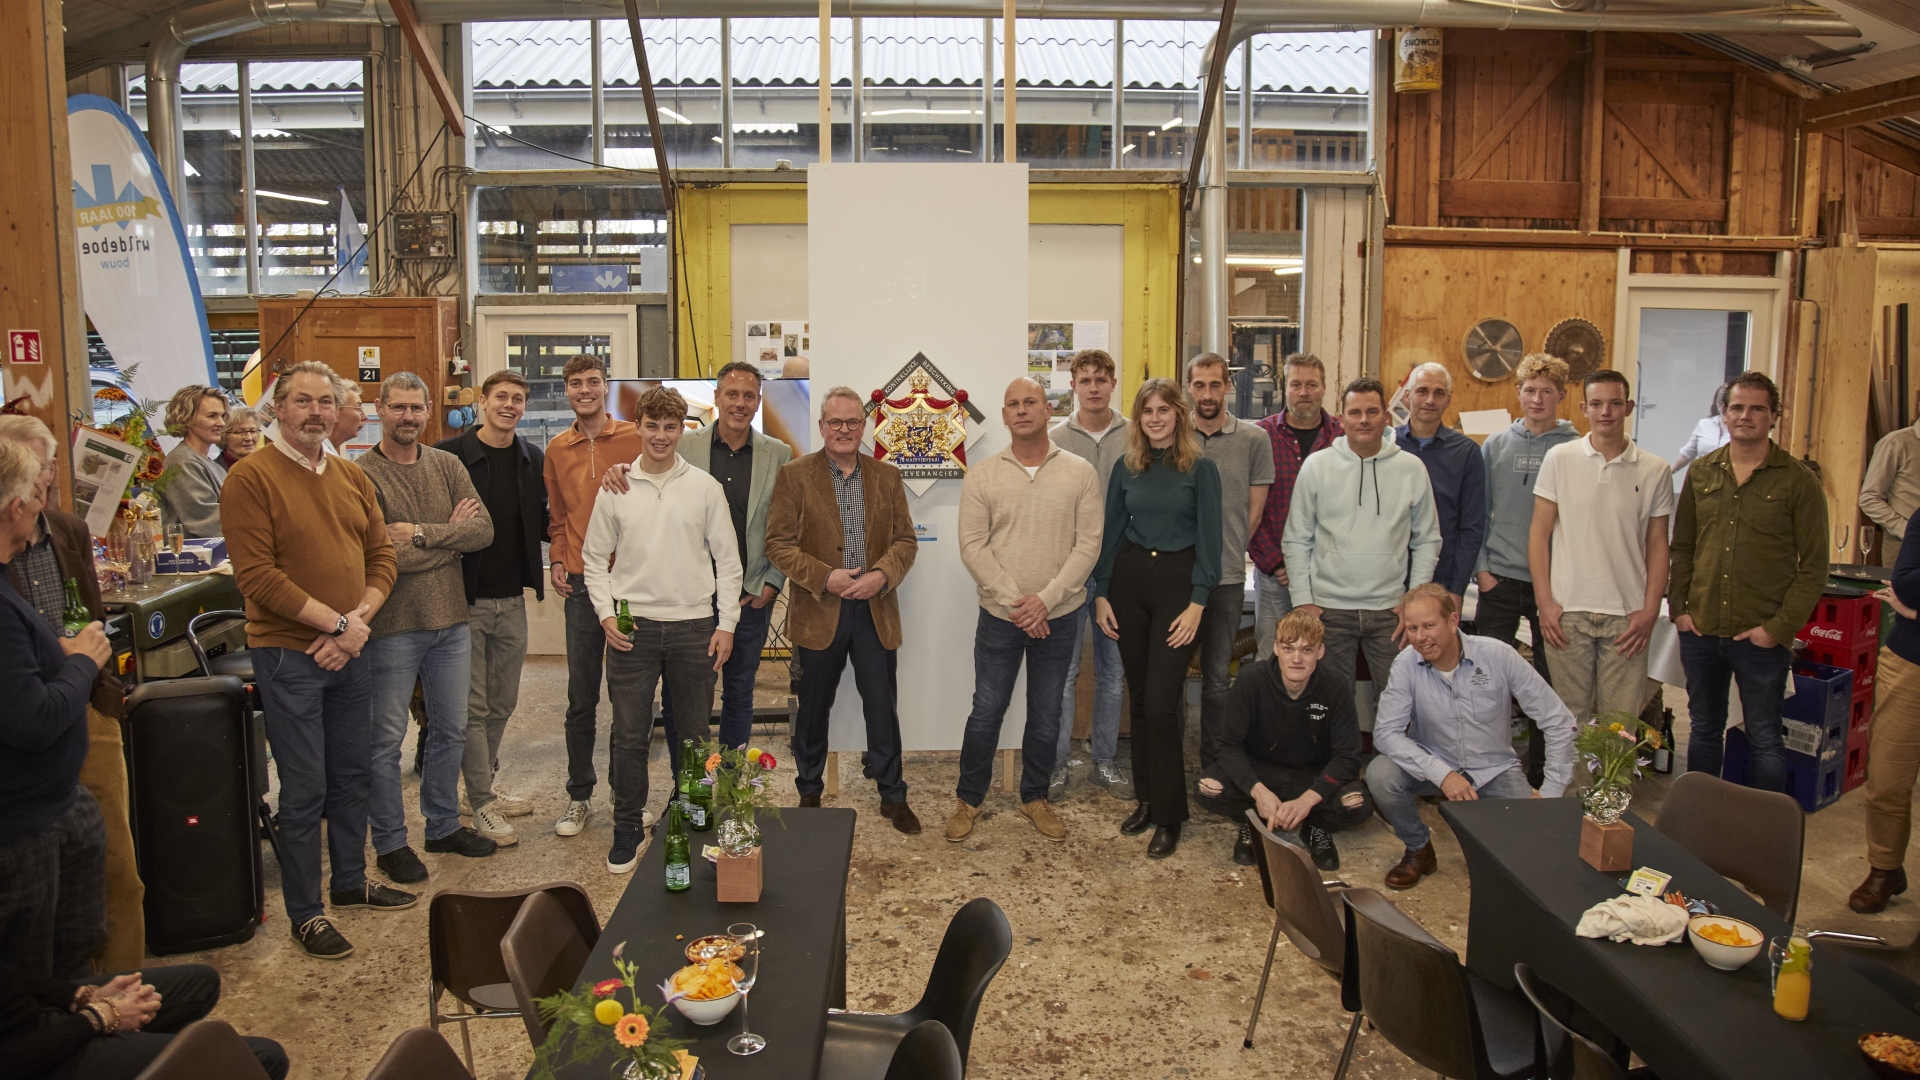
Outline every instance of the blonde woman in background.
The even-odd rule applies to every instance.
[[[255,410],[244,406],[238,406],[230,410],[225,428],[219,444],[220,451],[215,460],[224,468],[230,469],[243,458],[256,451],[261,445],[263,424]]]
[[[224,436],[228,415],[227,397],[221,388],[192,384],[177,391],[166,407],[165,432],[182,440],[166,457],[168,477],[161,487],[162,520],[165,527],[180,526],[186,538],[221,537],[220,498],[228,470],[210,455]]]

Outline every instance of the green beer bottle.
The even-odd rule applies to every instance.
[[[677,788],[676,801],[691,814],[692,791],[694,780],[694,745],[692,739],[685,739],[682,743],[679,756],[679,767],[676,774],[676,782]]]
[[[713,827],[713,815],[712,788],[711,784],[702,782],[706,779],[706,771],[698,761],[692,764],[693,772],[693,780],[688,805],[689,809],[690,827],[696,831],[707,831]]]
[[[634,628],[632,618],[629,612],[627,600],[622,599],[617,602],[616,629],[622,636],[631,639]]]
[[[82,598],[78,579],[69,577],[64,584],[63,635],[71,639],[82,632],[93,620]]]
[[[686,891],[690,886],[691,873],[690,856],[690,845],[684,824],[681,804],[670,802],[667,811],[669,823],[665,852],[665,886],[667,891]]]

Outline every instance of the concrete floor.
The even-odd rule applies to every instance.
[[[1233,825],[1201,815],[1190,822],[1176,856],[1156,863],[1143,857],[1147,837],[1122,837],[1114,827],[1130,807],[1083,781],[1084,766],[1059,810],[1070,831],[1065,844],[1047,844],[1015,810],[1014,797],[995,789],[969,842],[949,844],[939,832],[952,805],[958,753],[914,753],[904,762],[912,802],[926,829],[918,838],[899,835],[878,813],[877,794],[848,759],[837,804],[860,810],[847,897],[849,1008],[897,1012],[917,1001],[948,918],[968,898],[988,895],[1004,908],[1014,930],[1014,952],[989,991],[974,1035],[969,1074],[976,1078],[1322,1077],[1330,1075],[1348,1024],[1333,982],[1282,937],[1254,1050],[1240,1046],[1272,924],[1255,871],[1230,863]],[[361,1080],[400,1031],[425,1023],[428,970],[425,896],[438,888],[503,889],[562,879],[584,884],[604,919],[632,880],[603,868],[611,827],[604,784],[586,832],[570,840],[554,836],[550,825],[563,809],[565,660],[536,656],[527,662],[519,711],[504,737],[500,789],[533,799],[535,816],[516,820],[522,841],[485,860],[422,854],[433,873],[416,908],[398,913],[345,912],[334,920],[358,951],[343,963],[308,960],[290,939],[273,862],[268,859],[268,921],[248,944],[169,960],[213,963],[226,981],[219,1015],[246,1033],[274,1037],[287,1045],[297,1080]],[[1901,896],[1882,917],[1848,913],[1844,899],[1865,872],[1861,792],[1808,818],[1802,924],[1911,937],[1920,926],[1920,900]],[[1469,882],[1457,846],[1430,806],[1441,870],[1393,901],[1443,942],[1464,951]],[[481,1080],[523,1077],[532,1055],[518,1019],[470,1025]],[[1402,849],[1379,820],[1339,838],[1343,879],[1375,889]],[[1360,1036],[1352,1077],[1396,1078],[1428,1075],[1373,1033]],[[1651,819],[1669,780],[1655,776],[1639,786],[1635,809]],[[790,758],[783,735],[755,739],[780,755],[786,801],[793,802]],[[657,811],[668,772],[663,745],[656,741],[652,770]],[[602,703],[600,773],[604,778],[607,706]],[[1669,688],[1668,703],[1684,719],[1684,694]],[[409,809],[417,851],[420,824],[416,804]],[[769,663],[762,678],[785,674]]]

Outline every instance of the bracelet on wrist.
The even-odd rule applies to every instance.
[[[101,1034],[108,1035],[116,1033],[120,1030],[121,1022],[121,1015],[117,1006],[110,1001],[100,1001],[92,1003],[89,1007],[100,1018],[102,1025]],[[108,1019],[107,1013],[103,1009],[111,1012],[111,1019]]]
[[[97,988],[92,985],[83,985],[77,989],[70,1011],[79,1011],[92,1002]]]

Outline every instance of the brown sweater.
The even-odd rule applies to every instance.
[[[396,578],[396,558],[371,481],[357,465],[340,457],[327,456],[324,474],[316,475],[279,450],[263,450],[244,458],[229,475],[222,492],[221,515],[236,583],[246,602],[249,647],[308,648],[320,631],[297,620],[310,596],[344,615],[359,605],[368,587],[390,594]]]

